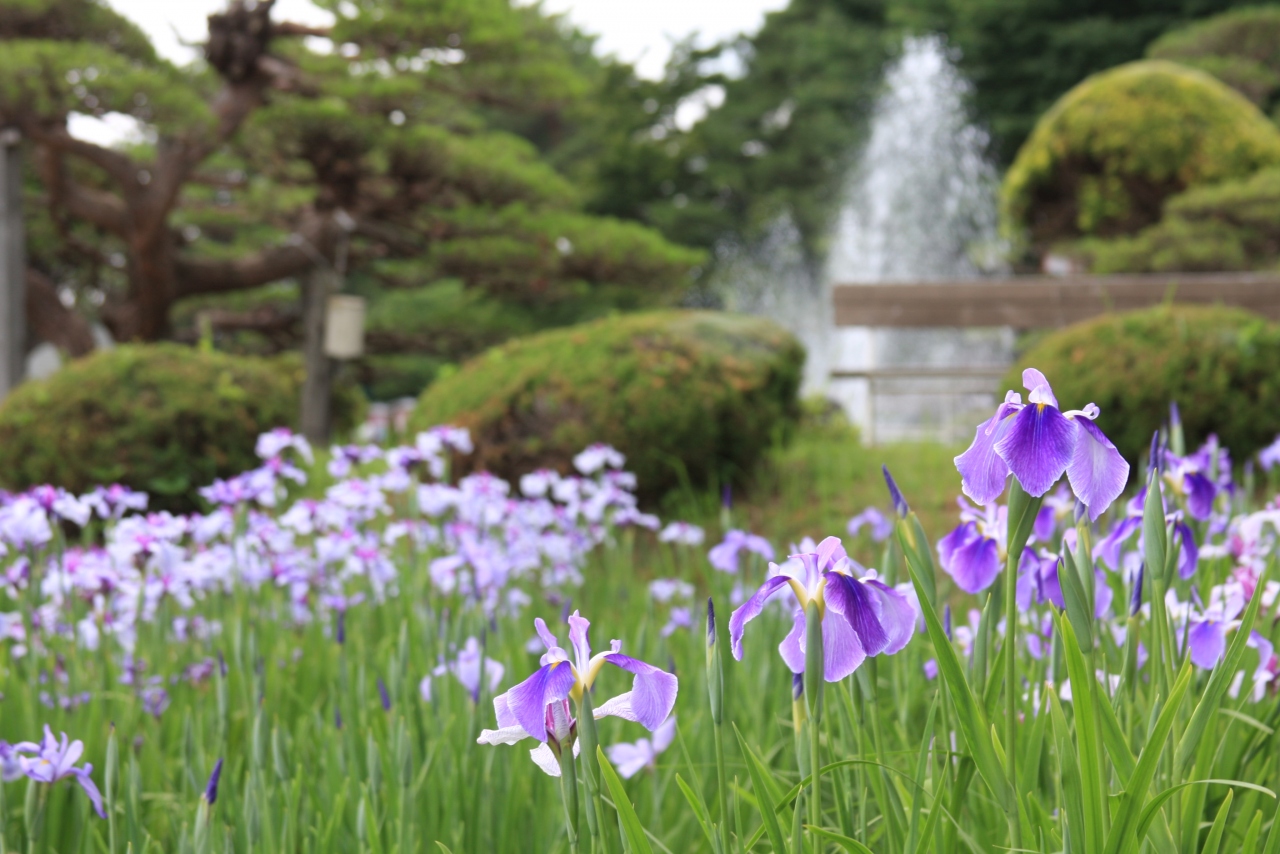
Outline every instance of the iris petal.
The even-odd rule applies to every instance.
[[[797,609],[793,616],[793,625],[791,630],[779,645],[778,650],[784,662],[793,673],[800,674],[805,671],[805,653],[804,642],[805,616],[803,610]]]
[[[999,549],[998,544],[994,539],[979,536],[971,539],[964,546],[953,553],[949,562],[942,566],[962,590],[969,593],[978,593],[990,586],[995,580],[1000,571]]]
[[[888,642],[882,652],[884,654],[894,654],[904,648],[914,634],[917,617],[915,608],[908,597],[902,592],[886,585],[878,580],[873,579],[863,582],[872,595],[878,618],[888,634]]]
[[[873,600],[874,594],[859,581],[838,573],[829,573],[826,577],[827,582],[826,591],[827,615],[824,623],[835,620],[837,616],[842,618],[856,634],[866,655],[877,655],[886,649],[890,642],[889,634],[881,623]]]
[[[838,682],[853,672],[863,663],[868,653],[865,648],[863,640],[850,623],[838,616],[828,612],[827,617],[821,621],[823,640],[824,666],[824,680],[828,682]]]
[[[634,675],[630,704],[638,722],[651,731],[656,730],[668,716],[674,705],[678,691],[678,681],[675,676],[649,664],[619,653],[612,653],[605,656],[606,661]]]
[[[1004,461],[1027,493],[1034,497],[1041,496],[1053,486],[1066,470],[1071,461],[1077,438],[1076,426],[1057,409],[1047,404],[1038,404],[1024,407],[1012,420],[1012,424],[994,444],[995,453]]]
[[[544,743],[547,739],[545,720],[545,710],[548,703],[567,698],[575,680],[572,668],[565,662],[546,664],[524,681],[507,692],[510,709],[519,724],[533,737]]]
[[[1212,512],[1214,499],[1217,491],[1215,485],[1204,475],[1198,472],[1191,472],[1184,477],[1184,485],[1187,492],[1187,509],[1192,518],[1201,521],[1207,520]]]
[[[1008,429],[1013,419],[1002,415],[1007,411],[1003,406],[994,416],[978,426],[971,446],[953,461],[962,477],[962,491],[977,504],[987,504],[995,500],[1004,490],[1010,467],[995,451],[995,445]]]
[[[1193,663],[1204,669],[1211,669],[1223,658],[1226,642],[1225,638],[1226,626],[1224,622],[1205,620],[1193,626],[1188,633],[1188,642],[1190,649],[1190,657]]]
[[[1122,492],[1128,480],[1129,466],[1113,444],[1091,420],[1078,416],[1074,421],[1077,428],[1077,437],[1067,470],[1068,478],[1074,493],[1088,508],[1091,521],[1095,521]]]
[[[766,602],[779,588],[788,582],[788,576],[776,575],[766,580],[751,597],[732,613],[729,624],[731,649],[736,660],[742,660],[742,639],[746,624],[761,613]]]

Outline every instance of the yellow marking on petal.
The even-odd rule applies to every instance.
[[[791,589],[798,600],[802,609],[806,607],[809,600],[807,591],[799,581],[793,578],[789,578],[788,583]]]
[[[588,671],[585,680],[585,684],[587,688],[591,687],[602,668],[605,661],[605,657],[612,653],[606,652],[602,652],[591,658],[588,664]]]
[[[583,690],[583,681],[576,667],[570,662],[565,662],[568,663],[575,677],[575,682],[570,690],[569,695],[576,703],[581,701]]]

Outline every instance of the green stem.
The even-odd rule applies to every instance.
[[[718,797],[720,809],[720,829],[721,847],[723,854],[729,854],[729,816],[727,792],[728,792],[727,775],[724,754],[722,732],[722,727],[716,724],[713,728],[718,787]]]
[[[561,772],[560,785],[565,814],[566,830],[571,854],[579,854],[578,819],[578,790],[575,763],[571,746],[566,746],[561,752],[559,759]]]
[[[604,812],[599,783],[601,779],[596,749],[598,742],[592,699],[589,690],[584,689],[581,698],[577,704],[578,718],[577,729],[584,759],[585,785],[587,798],[586,811],[593,852],[604,854],[607,850],[603,825]]]

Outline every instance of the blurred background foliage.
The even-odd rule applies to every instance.
[[[629,64],[595,54],[593,38],[539,7],[500,0],[404,0],[322,1],[337,17],[326,53],[299,37],[318,34],[277,25],[245,57],[220,42],[203,61],[179,69],[158,57],[138,28],[97,0],[0,0],[0,117],[58,131],[71,115],[127,114],[140,122],[138,135],[117,152],[130,158],[127,185],[96,154],[34,143],[26,160],[30,266],[78,319],[107,326],[118,339],[195,341],[210,334],[218,350],[265,356],[296,350],[300,338],[299,279],[316,253],[345,268],[347,290],[369,298],[368,354],[355,365],[356,379],[373,400],[417,395],[444,370],[514,337],[626,312],[677,305],[717,305],[705,285],[722,246],[750,244],[783,215],[796,225],[809,261],[817,266],[887,62],[909,32],[942,32],[971,81],[973,114],[991,131],[991,152],[1009,171],[1005,224],[1032,266],[1045,251],[1067,252],[1089,268],[1107,272],[1266,268],[1280,255],[1274,235],[1272,155],[1280,134],[1271,123],[1280,87],[1280,9],[1218,0],[795,0],[767,17],[758,33],[715,45],[677,44],[662,79],[642,79]],[[1114,105],[1116,81],[1137,69],[1168,68],[1148,78],[1205,95],[1174,98],[1178,122],[1213,125],[1212,139],[1248,137],[1258,143],[1247,153],[1229,145],[1159,166],[1166,178],[1146,180],[1115,152],[1075,145],[1064,128],[1085,128],[1091,93]],[[1030,192],[1048,157],[1061,164],[1073,188],[1067,227],[1031,235],[1027,224],[1064,206]],[[130,199],[172,176],[179,183],[158,226]],[[1131,133],[1168,116],[1168,98],[1123,99]],[[257,86],[255,100],[226,134],[218,98],[235,85]],[[206,137],[215,141],[185,168],[166,173],[166,152]],[[128,227],[116,229],[85,213],[88,202],[122,206]],[[1160,185],[1140,199],[1141,216],[1109,216],[1143,182]],[[172,267],[167,290],[146,281],[149,252]],[[91,346],[86,333],[54,343],[76,356]],[[1146,57],[1179,66],[1131,65],[1129,72],[1107,70]],[[331,225],[339,209],[355,220],[345,233]],[[139,324],[143,309],[162,321]]]

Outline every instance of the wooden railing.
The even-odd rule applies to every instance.
[[[1251,310],[1280,321],[1280,273],[1216,273],[1057,277],[1033,276],[956,281],[835,286],[833,293],[836,326],[899,327],[1013,327],[1019,329],[1056,328],[1109,312],[1149,307],[1170,300],[1177,303],[1222,304]]]

